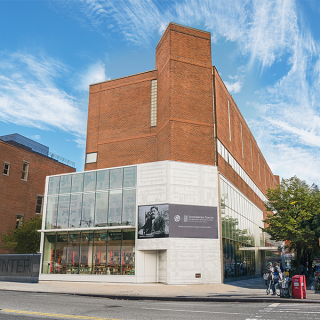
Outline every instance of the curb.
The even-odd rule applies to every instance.
[[[251,297],[246,298],[240,297],[182,297],[180,296],[172,297],[152,296],[154,297],[146,296],[120,295],[95,294],[79,293],[52,292],[40,291],[14,290],[4,289],[0,289],[0,291],[15,292],[40,293],[46,294],[67,295],[102,298],[114,300],[146,300],[153,301],[151,300],[159,301],[163,301],[196,302],[235,302],[258,303],[264,302],[269,303],[307,303],[320,304],[320,300],[293,299],[281,298],[273,298]]]

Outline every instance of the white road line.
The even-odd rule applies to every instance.
[[[279,303],[274,303],[268,306],[269,307],[276,307],[281,304]]]
[[[187,310],[169,309],[151,308],[143,308],[141,309],[148,310],[166,311],[180,312],[197,313],[201,313],[218,314],[225,314],[240,315],[244,313],[235,313],[219,312],[201,311]]]

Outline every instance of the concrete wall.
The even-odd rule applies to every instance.
[[[26,282],[38,282],[40,265],[40,254],[0,254],[0,281]]]
[[[156,253],[157,257],[157,281],[170,284],[189,283],[217,283],[221,282],[220,239],[200,239],[172,238],[145,239],[136,239],[137,282],[145,282],[145,273],[147,268],[155,268],[150,261],[150,265],[146,264],[144,254]],[[177,204],[219,207],[218,186],[218,173],[216,167],[203,165],[169,161],[164,161],[138,165],[137,194],[137,205],[167,204]],[[201,273],[201,278],[195,278],[195,273]]]

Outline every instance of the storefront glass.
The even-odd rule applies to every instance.
[[[125,230],[100,231],[68,232],[45,233],[45,237],[43,253],[42,273],[46,274],[50,273],[69,274],[95,274],[118,275],[135,275],[135,231],[124,229]]]
[[[93,274],[106,274],[106,252],[107,246],[106,248],[107,236],[107,232],[95,232],[94,235],[94,251],[93,270]]]
[[[56,242],[56,233],[46,233],[44,237],[44,248],[42,256],[42,272],[45,273],[53,273],[53,268],[54,270],[53,263],[54,257],[55,253],[54,253]]]
[[[262,226],[261,222],[263,218],[261,211],[224,179],[221,179],[221,207],[222,227],[223,249],[224,279],[239,277],[243,277],[255,275],[255,245],[260,243],[261,234],[259,226]]]
[[[111,231],[113,232],[108,232],[107,249],[107,274],[116,275],[120,275],[121,259],[121,232],[115,232]]]
[[[54,273],[59,274],[65,274],[66,272],[67,253],[67,249],[68,237],[67,233],[59,233],[56,238],[56,242],[55,255],[53,262],[54,268]]]
[[[124,229],[123,234],[122,247],[121,274],[126,275],[133,275],[135,272],[135,237],[134,239],[135,234],[131,231],[125,231]]]
[[[79,274],[90,274],[92,273],[93,259],[93,232],[82,232],[81,235],[80,255],[80,259]]]
[[[67,270],[66,274],[78,274],[79,272],[79,267],[80,247],[80,232],[70,232],[69,234],[68,241]]]

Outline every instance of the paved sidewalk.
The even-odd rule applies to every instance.
[[[260,302],[264,301],[269,302],[287,302],[320,303],[320,294],[307,289],[307,299],[284,299],[277,296],[266,295],[264,280],[260,278],[255,279],[236,281],[226,284],[210,284],[188,285],[143,284],[134,284],[130,283],[126,284],[113,284],[86,282],[72,282],[42,281],[35,283],[0,282],[0,290],[18,291],[59,294],[68,294],[103,297],[112,299],[149,300],[165,300],[188,301],[217,301]]]

